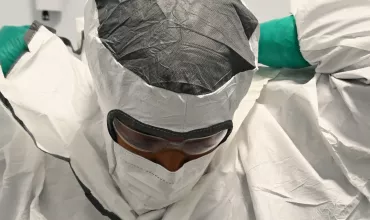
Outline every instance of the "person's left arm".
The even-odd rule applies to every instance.
[[[30,26],[5,26],[0,29],[0,66],[5,77],[11,68],[23,53],[27,51],[27,45],[24,39],[26,33]]]

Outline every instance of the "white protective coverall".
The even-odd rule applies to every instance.
[[[370,1],[353,1],[349,4],[342,0],[322,1],[301,1],[293,7],[292,11],[296,18],[302,53],[307,60],[317,66],[315,75],[313,69],[297,70],[283,70],[260,91],[266,80],[275,76],[277,71],[262,68],[254,78],[248,93],[235,113],[233,133],[217,152],[207,173],[188,196],[168,208],[139,215],[133,212],[114,186],[109,175],[103,135],[101,131],[104,124],[90,73],[85,65],[71,55],[58,37],[42,26],[34,25],[31,39],[28,44],[30,52],[23,55],[11,71],[7,79],[0,79],[0,90],[3,94],[0,109],[0,219],[13,220],[111,219],[184,220],[213,219],[219,220],[274,219],[370,219],[369,172],[370,159],[368,134],[369,120],[367,114],[369,99],[366,95],[369,72],[369,15],[363,13],[370,10]],[[259,97],[253,108],[249,111],[257,97]],[[88,187],[81,183],[89,183]]]
[[[101,155],[105,155],[101,128],[103,124],[87,67],[71,55],[60,39],[44,27],[35,23],[31,29],[35,32],[29,44],[30,52],[23,55],[6,79],[1,78],[1,92],[11,102],[7,105],[1,104],[1,122],[2,126],[1,171],[2,176],[0,208],[1,219],[30,219],[34,220],[69,219],[149,219],[254,219],[246,178],[238,157],[237,148],[229,149],[232,138],[268,79],[276,75],[278,71],[263,68],[254,78],[252,86],[235,114],[234,131],[227,142],[223,144],[213,161],[215,167],[222,163],[222,169],[216,169],[205,176],[188,197],[166,209],[152,212],[139,216],[133,213],[110,181],[111,177],[107,173],[107,163]],[[93,206],[85,194],[72,169],[72,158],[78,158],[78,163],[88,163],[90,176],[85,177],[81,175],[77,178],[95,178],[91,183],[96,184],[96,189],[85,189],[86,195],[95,190],[92,200]],[[70,144],[78,139],[78,143]]]
[[[301,0],[292,2],[292,12],[295,17],[301,51],[305,59],[316,67],[316,74],[311,76],[303,71],[283,71],[264,88],[259,98],[241,127],[234,141],[238,145],[240,155],[247,155],[242,160],[248,181],[256,218],[261,219],[370,219],[370,135],[369,99],[370,54],[370,1],[364,0],[347,1],[343,0]]]

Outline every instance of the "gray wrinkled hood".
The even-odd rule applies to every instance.
[[[90,69],[95,83],[100,105],[104,114],[112,117],[121,117],[123,121],[133,128],[157,135],[154,131],[170,132],[181,134],[194,131],[208,133],[216,133],[215,127],[229,127],[235,111],[248,89],[257,64],[259,30],[258,21],[248,9],[238,0],[225,0],[219,1],[203,0],[199,1],[159,0],[90,0],[87,5],[85,15],[86,51]]]

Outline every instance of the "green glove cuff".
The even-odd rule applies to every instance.
[[[259,48],[259,63],[272,67],[279,68],[302,68],[310,66],[310,65],[303,57],[300,51],[296,25],[294,16],[293,15],[286,17],[282,18],[263,23],[260,26],[260,33]]]
[[[5,76],[6,76],[11,68],[23,53],[27,51],[27,45],[24,40],[24,36],[28,30],[30,26],[21,26],[17,27],[11,26],[6,26],[0,29],[0,64],[3,72]]]

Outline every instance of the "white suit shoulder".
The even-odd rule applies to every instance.
[[[36,138],[41,146],[54,146],[52,150],[59,155],[67,156],[68,152],[64,149],[72,139],[75,133],[84,121],[88,120],[99,112],[96,95],[88,67],[70,53],[59,37],[51,32],[46,28],[36,23],[34,23],[26,35],[26,39],[29,51],[24,54],[15,65],[6,79],[0,79],[0,90],[4,95],[12,104],[17,113],[29,127],[33,132]],[[45,136],[47,131],[48,137]]]
[[[26,35],[26,40],[29,50],[19,59],[10,72],[7,78],[0,78],[0,89],[2,97],[0,105],[0,219],[15,220],[35,220],[94,219],[98,220],[105,219],[88,200],[73,173],[67,160],[60,160],[60,158],[68,158],[69,154],[67,147],[81,125],[99,113],[96,97],[90,74],[87,67],[69,52],[67,48],[57,36],[41,25],[34,23]],[[44,153],[43,151],[54,154],[59,155],[59,159]]]

